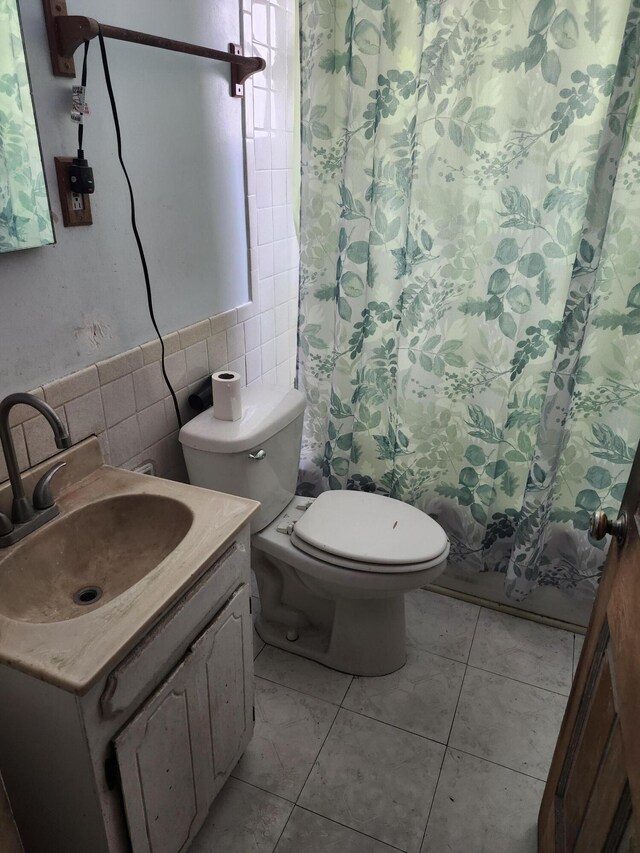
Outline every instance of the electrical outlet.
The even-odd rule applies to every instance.
[[[69,168],[74,158],[69,157],[54,157],[64,227],[65,226],[92,225],[92,217],[90,199],[90,195],[73,192],[69,181]]]

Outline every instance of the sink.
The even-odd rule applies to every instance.
[[[191,509],[180,500],[157,494],[135,493],[107,497],[82,506],[52,521],[17,545],[6,558],[0,558],[0,614],[19,622],[42,623],[61,622],[79,617],[112,601],[147,575],[171,553],[190,530],[194,517]]]

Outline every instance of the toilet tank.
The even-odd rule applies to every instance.
[[[181,428],[179,436],[191,484],[260,501],[262,507],[252,518],[251,531],[256,532],[268,525],[294,497],[297,480],[305,402],[303,394],[296,390],[278,386],[256,384],[242,390],[242,418],[236,421],[225,421],[215,418],[213,409],[207,409]]]

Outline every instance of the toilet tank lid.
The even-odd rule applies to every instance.
[[[203,412],[183,426],[179,435],[180,442],[185,446],[199,450],[218,453],[234,453],[252,449],[273,436],[303,413],[305,408],[305,397],[300,391],[282,386],[256,384],[242,389],[242,417],[236,421],[224,421],[214,417],[212,408]]]

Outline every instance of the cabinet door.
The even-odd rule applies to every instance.
[[[205,632],[194,644],[192,648],[202,662],[201,673],[208,708],[209,734],[212,746],[213,769],[215,794],[220,790],[246,747],[253,733],[253,646],[252,625],[249,607],[249,587],[243,586],[224,609],[215,621],[212,631]]]
[[[252,659],[250,653],[251,639],[248,587],[243,584],[193,645],[183,660],[115,740],[130,838],[134,853],[179,853],[185,851],[201,826],[215,796],[238,759],[252,733]]]

